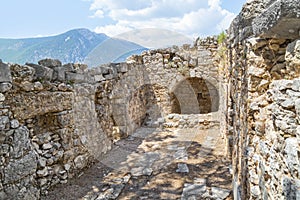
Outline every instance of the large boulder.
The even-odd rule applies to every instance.
[[[38,64],[46,67],[53,68],[57,67],[61,67],[62,65],[61,61],[60,61],[56,59],[47,59],[49,58],[38,61]]]
[[[252,23],[253,27],[253,31],[255,35],[260,37],[269,38],[273,37],[278,38],[294,39],[299,38],[300,20],[300,12],[299,14],[300,6],[299,1],[291,0],[280,0],[276,1],[270,1],[266,4],[267,8],[259,15],[254,19]]]

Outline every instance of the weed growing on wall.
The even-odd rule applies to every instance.
[[[227,53],[228,49],[226,45],[227,36],[225,32],[223,31],[217,36],[218,48],[218,53],[217,55],[220,62],[219,71],[222,72],[223,72],[226,64],[227,57]]]

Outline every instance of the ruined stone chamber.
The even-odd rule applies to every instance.
[[[127,63],[114,63],[92,68],[82,64],[63,64],[57,60],[44,59],[37,64],[28,63],[24,65],[0,63],[0,199],[37,199],[50,188],[59,183],[65,183],[109,151],[114,143],[133,134],[137,128],[143,126],[163,128],[167,129],[196,127],[201,129],[217,127],[228,145],[223,152],[232,158],[233,192],[234,199],[300,199],[299,161],[300,119],[300,35],[300,2],[292,0],[255,0],[247,1],[241,12],[233,21],[223,41],[217,41],[216,37],[197,39],[193,45],[146,51],[141,54],[128,58]]]
[[[1,163],[0,199],[37,199],[54,185],[64,183],[79,173],[110,150],[113,143],[132,134],[138,128],[142,126],[159,127],[183,127],[208,126],[210,122],[219,127],[220,119],[218,114],[220,102],[224,93],[220,88],[217,54],[219,48],[215,37],[202,40],[198,39],[194,45],[147,51],[138,56],[133,56],[125,63],[106,64],[95,68],[89,68],[83,64],[62,64],[59,60],[43,59],[38,64],[28,63],[24,65],[0,63],[0,145]],[[179,115],[193,114],[192,122]],[[199,115],[204,115],[200,120]],[[211,113],[215,113],[213,118]]]

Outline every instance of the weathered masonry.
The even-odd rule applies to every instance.
[[[242,11],[232,23],[229,32],[229,56],[227,68],[228,100],[228,132],[233,143],[232,157],[235,199],[300,199],[299,159],[300,125],[300,81],[299,77],[300,67],[300,2],[292,0],[268,0],[266,1],[248,1],[244,6]]]
[[[85,64],[69,64],[63,65],[57,60],[44,59],[37,64],[28,63],[24,65],[0,63],[0,199],[39,199],[41,194],[55,184],[64,183],[111,149],[113,142],[130,135],[140,126],[184,126],[178,122],[185,120],[183,116],[190,114],[196,124],[185,124],[185,126],[197,126],[205,120],[220,125],[220,131],[228,145],[225,153],[232,158],[233,192],[235,199],[300,199],[299,161],[300,141],[300,6],[299,0],[251,0],[246,3],[241,12],[231,24],[227,39],[218,43],[215,36],[196,40],[194,45],[148,51],[128,59],[127,63],[109,64],[90,69]],[[175,121],[167,116],[172,113],[177,113],[179,120]]]
[[[60,61],[47,59],[41,61],[37,64],[28,63],[24,65],[0,63],[0,127],[1,139],[0,144],[1,164],[0,199],[39,199],[41,192],[58,183],[64,183],[96,159],[110,150],[112,143],[133,133],[135,129],[143,125],[152,126],[158,126],[169,113],[195,114],[215,112],[219,111],[219,100],[222,95],[218,76],[217,51],[217,43],[215,38],[208,38],[204,40],[197,40],[193,47],[188,45],[166,49],[148,51],[141,55],[133,57],[126,63],[110,64],[90,69],[86,65],[78,64],[70,64],[62,65]]]

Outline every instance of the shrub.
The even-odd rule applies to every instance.
[[[226,41],[227,36],[225,32],[223,31],[218,35],[217,40],[218,44],[220,44],[224,43],[225,39]]]

